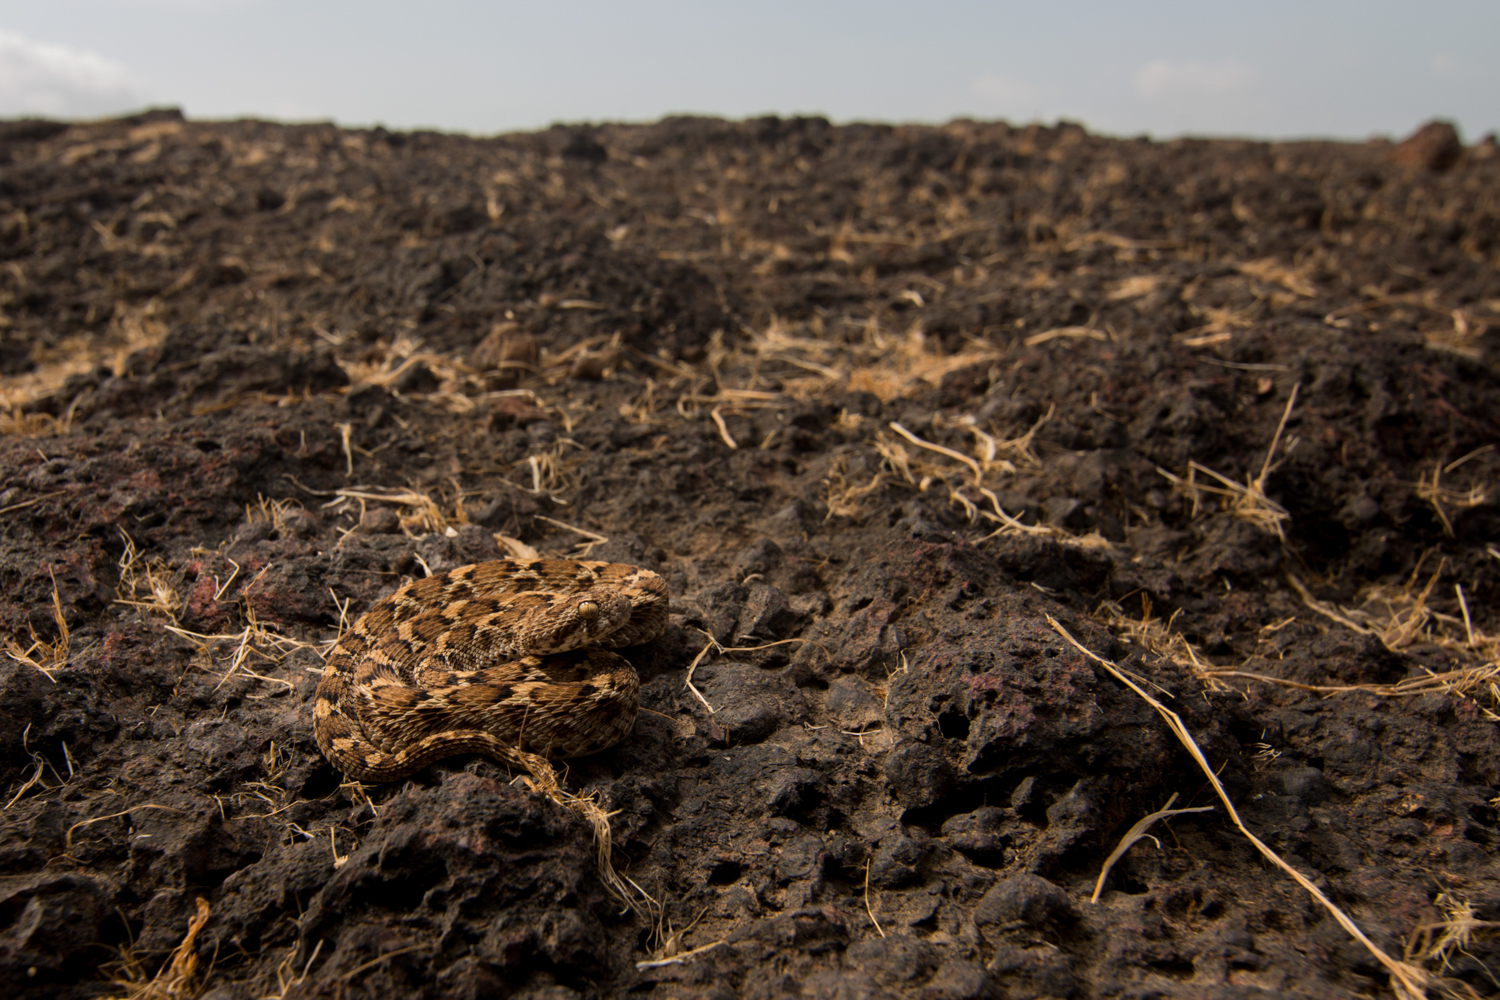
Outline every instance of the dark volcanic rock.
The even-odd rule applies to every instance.
[[[1454,166],[1462,155],[1463,147],[1456,130],[1451,123],[1443,121],[1431,121],[1390,150],[1388,157],[1393,163],[1436,171],[1444,171]]]
[[[1220,810],[1171,816],[1117,860],[1097,902],[1088,902],[1105,858],[1134,822],[1165,805],[1218,805],[1206,777],[1147,702],[1061,635],[1054,622],[1176,712],[1250,827],[1394,955],[1466,900],[1485,921],[1496,917],[1500,700],[1484,680],[1500,628],[1499,506],[1499,158],[1434,122],[1400,145],[1108,139],[1073,125],[836,126],[816,117],[577,126],[493,138],[186,119],[156,111],[111,123],[0,122],[0,595],[0,976],[38,999],[125,995],[177,954],[199,961],[181,995],[252,997],[1361,997],[1390,993],[1386,969],[1249,845]],[[626,900],[607,889],[591,824],[499,761],[460,755],[380,786],[348,782],[318,751],[311,720],[330,642],[403,581],[504,554],[630,561],[663,574],[674,603],[662,637],[623,651],[642,681],[636,728],[613,748],[559,768],[562,785],[605,811]],[[1489,995],[1500,952],[1481,928],[1442,970],[1454,995]],[[210,914],[185,949],[201,898]]]

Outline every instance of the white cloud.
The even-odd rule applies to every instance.
[[[1209,94],[1221,95],[1249,90],[1255,81],[1254,71],[1247,65],[1232,58],[1209,64],[1199,60],[1176,63],[1163,59],[1156,59],[1141,67],[1134,75],[1134,85],[1137,93],[1147,98],[1190,96]]]
[[[39,42],[14,32],[0,28],[0,116],[37,115],[66,118],[97,116],[138,108],[146,103],[144,91],[129,69],[122,64],[94,53],[62,45]]]

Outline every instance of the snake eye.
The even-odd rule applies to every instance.
[[[590,601],[581,602],[577,609],[580,618],[586,621],[591,621],[595,619],[599,616],[600,610],[597,603]]]

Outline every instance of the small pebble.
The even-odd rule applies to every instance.
[[[392,534],[400,531],[400,520],[395,511],[389,508],[369,508],[362,514],[360,521],[360,531],[369,534]]]

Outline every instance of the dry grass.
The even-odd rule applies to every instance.
[[[529,486],[512,478],[501,477],[503,481],[519,491],[536,496],[545,496],[559,505],[568,506],[571,502],[561,494],[577,487],[575,472],[579,462],[578,458],[568,459],[567,454],[570,449],[583,450],[581,445],[570,438],[561,437],[547,450],[531,455],[501,470],[490,470],[511,473],[518,471],[531,482]],[[467,521],[466,515],[457,522]]]
[[[662,943],[653,949],[651,959],[636,962],[635,967],[638,971],[667,966],[685,964],[687,960],[727,944],[727,939],[720,939],[705,945],[685,951],[679,950],[682,936],[689,932],[697,922],[696,918],[691,924],[680,930],[673,929],[669,926],[656,928],[653,933],[662,939]]]
[[[796,400],[819,398],[834,390],[870,392],[887,403],[925,386],[936,386],[951,372],[998,360],[1000,352],[978,339],[951,356],[928,339],[919,322],[900,334],[886,330],[875,316],[862,322],[844,321],[844,336],[831,335],[820,317],[803,326],[791,327],[774,316],[763,330],[751,330],[741,346],[726,348],[721,331],[716,331],[704,361],[697,367],[641,356],[667,375],[662,391],[682,390],[676,405],[680,415],[691,417],[701,412],[712,422],[719,437],[731,450],[745,446],[730,429],[727,418],[763,409],[783,407]],[[660,404],[649,392],[630,407],[630,416],[653,413]],[[727,384],[731,371],[743,384]],[[771,436],[757,445],[770,447]]]
[[[1115,283],[1106,296],[1109,301],[1128,301],[1148,295],[1154,292],[1168,280],[1164,275],[1134,275]]]
[[[579,815],[593,828],[596,866],[605,887],[623,903],[638,913],[647,913],[650,907],[651,898],[618,874],[612,862],[612,835],[608,814],[599,804],[595,795],[578,795],[563,788],[551,763],[541,756],[514,747],[505,754],[508,762],[525,770],[530,776],[527,783],[531,789],[559,805]]]
[[[1278,685],[1326,695],[1333,695],[1359,692],[1382,697],[1409,697],[1437,693],[1445,694],[1462,699],[1474,699],[1474,691],[1479,690],[1491,697],[1493,704],[1500,705],[1500,693],[1494,684],[1500,677],[1500,669],[1492,665],[1486,668],[1454,670],[1413,678],[1394,684],[1309,685],[1259,673],[1229,669],[1213,669],[1208,676],[1217,679],[1243,679]],[[1481,706],[1482,714],[1491,721],[1500,721],[1500,714]]]
[[[1061,544],[1090,548],[1107,548],[1111,544],[1096,532],[1079,537],[1054,524],[1026,525],[1003,509],[994,490],[985,484],[996,476],[1016,473],[1018,467],[1001,453],[1009,453],[1024,462],[1040,464],[1032,448],[1037,429],[1052,417],[1054,410],[1050,409],[1029,431],[1015,438],[1001,438],[998,434],[980,430],[972,416],[966,415],[945,423],[934,420],[934,425],[959,429],[972,437],[973,455],[920,437],[895,421],[887,425],[896,437],[877,431],[872,444],[896,482],[903,482],[924,494],[941,489],[951,505],[961,508],[970,523],[989,522],[997,527],[981,540],[1017,534],[1050,539]],[[939,462],[928,455],[948,460]]]
[[[698,629],[708,641],[686,668],[684,682],[684,688],[692,693],[705,708],[709,714],[713,715],[716,711],[706,698],[693,682],[694,673],[702,661],[711,653],[724,651],[724,647],[717,642],[710,634]]]
[[[534,560],[542,557],[540,553],[535,547],[518,539],[503,533],[498,532],[493,535],[503,554],[507,557],[524,560]]]
[[[861,520],[867,511],[864,501],[879,492],[886,483],[885,474],[877,470],[866,482],[851,481],[848,456],[839,456],[830,467],[827,476],[821,481],[825,487],[826,521],[839,517],[855,521]]]
[[[102,366],[108,367],[117,375],[123,372],[126,358],[133,352],[160,343],[169,329],[161,317],[164,311],[161,300],[153,298],[139,306],[116,305],[114,314],[103,335],[80,335],[64,337],[51,348],[39,348],[33,353],[37,368],[25,374],[8,376],[0,380],[0,433],[30,435],[65,433],[71,427],[74,400],[70,400],[61,417],[54,418],[44,414],[23,412],[25,407],[59,392],[69,377],[90,372]]]
[[[1110,601],[1103,602],[1096,611],[1096,617],[1102,617],[1112,632],[1129,645],[1137,646],[1161,661],[1169,662],[1200,680],[1209,691],[1227,690],[1227,686],[1216,679],[1214,666],[1179,632],[1174,632],[1172,627],[1181,611],[1177,611],[1165,621],[1152,615],[1152,604],[1148,595],[1141,592],[1142,614],[1139,620],[1126,615],[1120,605]]]
[[[1360,607],[1348,608],[1317,601],[1295,576],[1290,581],[1310,609],[1352,630],[1376,636],[1391,649],[1402,649],[1419,642],[1440,646],[1457,656],[1464,665],[1449,671],[1431,672],[1393,684],[1343,684],[1309,685],[1249,671],[1219,668],[1208,662],[1182,635],[1171,632],[1171,622],[1151,618],[1149,600],[1143,597],[1144,612],[1140,620],[1127,619],[1114,604],[1103,606],[1112,628],[1126,640],[1175,663],[1213,687],[1235,678],[1279,685],[1328,696],[1357,692],[1395,698],[1442,692],[1452,697],[1489,702],[1480,708],[1486,718],[1500,723],[1500,643],[1473,625],[1461,585],[1453,585],[1460,616],[1443,614],[1430,606],[1443,570],[1442,565],[1419,587],[1420,564],[1402,585],[1368,587]],[[1393,974],[1393,986],[1400,997],[1417,997],[1423,982],[1453,997],[1477,997],[1467,985],[1434,977],[1448,968],[1453,954],[1464,953],[1477,934],[1493,934],[1498,925],[1476,920],[1468,903],[1446,894],[1438,900],[1446,919],[1418,928],[1409,940],[1401,967],[1365,942]],[[1418,965],[1437,966],[1431,979]]]
[[[974,476],[974,483],[976,487],[982,486],[984,471],[977,460],[963,453],[920,438],[899,423],[893,421],[888,424],[889,428],[907,441],[925,450],[941,455],[959,462],[971,470]],[[905,449],[901,448],[901,465],[907,470],[905,474],[910,482],[910,464],[905,457]],[[887,441],[882,454],[895,454],[897,447]]]
[[[132,945],[121,947],[119,960],[103,968],[111,986],[120,991],[111,995],[111,1000],[192,1000],[203,993],[212,966],[200,972],[196,940],[211,915],[208,901],[199,896],[196,901],[196,913],[191,919],[185,936],[153,975],[141,957],[136,954]]]
[[[746,331],[748,337],[733,347],[726,347],[722,331],[715,331],[705,357],[696,365],[631,352],[658,370],[635,400],[619,408],[624,419],[650,424],[672,399],[680,417],[706,419],[727,449],[773,448],[782,430],[774,427],[758,441],[745,440],[744,424],[734,419],[789,406],[797,400],[822,397],[832,390],[867,391],[886,401],[938,384],[951,372],[997,361],[1002,354],[985,341],[974,340],[952,355],[928,338],[919,323],[898,334],[884,328],[878,318],[842,322],[843,331],[836,336],[820,317],[795,327],[773,317],[764,329]],[[1016,530],[1016,522],[1001,512],[979,512],[984,500],[985,478],[1016,473],[1018,462],[1040,465],[1033,447],[1037,430],[1053,415],[1049,414],[1023,434],[1010,439],[968,416],[948,424],[969,439],[967,451],[919,438],[899,425],[875,433],[874,448],[892,473],[921,492],[936,487],[975,521],[990,520],[1004,534]],[[839,457],[824,478],[826,519],[862,517],[866,502],[892,480],[884,471],[862,472],[845,457]],[[550,453],[529,456],[519,464],[529,482],[509,480],[517,489],[566,502],[560,494],[574,487],[562,451],[572,443],[564,439]],[[911,461],[908,449],[912,447],[967,465],[973,475],[957,478],[934,457]],[[859,435],[863,424],[861,416],[844,411],[836,425],[844,434]],[[1050,526],[1025,529],[1068,542],[1073,536]],[[568,360],[570,352],[547,360],[550,367]],[[572,355],[586,350],[588,345],[575,345]],[[1097,536],[1082,544],[1105,544]]]
[[[1029,536],[1049,539],[1060,544],[1087,549],[1108,549],[1112,544],[1095,530],[1081,537],[1054,525],[1027,525],[1006,513],[1000,505],[995,494],[987,489],[981,489],[980,492],[990,504],[991,510],[976,509],[979,516],[1000,525],[983,539],[1010,536]]]
[[[569,553],[564,554],[564,558],[585,559],[594,548],[610,541],[607,536],[554,519],[541,515],[536,515],[535,520],[543,521],[583,537],[583,541],[575,543]]]
[[[1159,467],[1156,471],[1172,483],[1174,490],[1191,498],[1192,516],[1196,517],[1201,507],[1200,492],[1220,496],[1223,507],[1236,517],[1246,521],[1269,534],[1275,534],[1281,541],[1285,541],[1284,525],[1292,520],[1289,512],[1266,495],[1264,487],[1269,476],[1280,465],[1273,460],[1297,398],[1300,384],[1293,388],[1259,473],[1254,479],[1240,483],[1194,461],[1189,462],[1186,476],[1180,477]],[[1209,476],[1220,485],[1214,486],[1197,481],[1198,473]],[[1294,437],[1288,444],[1288,451],[1296,444]]]
[[[379,341],[358,360],[341,359],[339,363],[349,376],[351,385],[362,383],[379,386],[390,386],[414,366],[425,363],[441,383],[453,383],[459,380],[463,372],[454,359],[447,355],[422,351],[422,340],[403,333],[388,341]]]
[[[627,877],[626,879],[639,895],[644,913],[652,920],[652,930],[648,942],[651,958],[636,962],[635,967],[640,970],[683,964],[689,959],[726,944],[726,939],[720,939],[703,946],[686,950],[682,947],[684,938],[699,924],[709,907],[702,908],[692,921],[678,929],[666,915],[667,906]]]
[[[871,392],[885,403],[907,394],[923,383],[936,387],[948,373],[998,360],[1000,353],[984,342],[976,341],[959,353],[946,356],[929,345],[920,323],[913,324],[904,336],[896,337],[885,333],[873,318],[868,325],[864,355],[869,359],[850,367],[844,377],[850,390]]]
[[[1284,525],[1291,520],[1290,514],[1281,506],[1264,495],[1259,481],[1242,484],[1194,461],[1189,461],[1186,477],[1179,477],[1161,468],[1156,470],[1171,482],[1175,491],[1189,497],[1192,502],[1192,516],[1196,517],[1201,509],[1201,492],[1224,497],[1223,507],[1236,516],[1285,541]],[[1196,478],[1200,472],[1219,482],[1217,486],[1202,483]]]
[[[1207,321],[1203,324],[1173,336],[1173,340],[1187,347],[1196,348],[1210,346],[1231,341],[1235,330],[1248,328],[1254,326],[1254,317],[1250,311],[1219,307],[1201,306],[1192,303],[1186,291],[1183,298],[1188,301],[1193,314]]]
[[[392,504],[399,508],[399,517],[402,531],[410,535],[422,535],[434,532],[445,532],[455,523],[465,523],[468,517],[459,514],[463,507],[460,500],[452,522],[444,515],[438,504],[429,495],[413,490],[403,490],[381,493],[354,489],[342,489],[335,491],[339,497]]]
[[[1475,362],[1480,362],[1483,357],[1483,338],[1488,329],[1488,324],[1474,322],[1464,309],[1451,309],[1451,326],[1423,332],[1424,342],[1428,348],[1457,354]]]
[[[1398,651],[1411,645],[1419,639],[1442,646],[1445,637],[1432,631],[1438,615],[1427,603],[1447,563],[1442,559],[1438,568],[1418,592],[1414,586],[1426,554],[1403,585],[1373,584],[1362,592],[1363,599],[1357,607],[1347,607],[1317,600],[1297,576],[1288,573],[1288,581],[1308,608],[1361,634],[1376,635],[1389,650]]]
[[[156,803],[147,803],[134,806],[103,816],[95,817],[72,824],[65,833],[65,855],[71,858],[74,846],[73,837],[75,831],[97,823],[128,816],[136,810],[158,810],[182,814],[185,810],[174,807]]]
[[[1000,456],[1007,453],[1018,462],[1034,467],[1040,467],[1042,463],[1034,448],[1037,433],[1055,416],[1056,408],[1054,403],[1030,428],[1016,437],[1004,438],[980,429],[975,418],[971,415],[966,414],[959,417],[955,426],[970,433],[975,437],[976,456],[986,475],[992,472],[1013,473],[1018,469],[1009,459]]]
[[[1309,608],[1357,632],[1377,636],[1392,650],[1420,641],[1446,649],[1455,655],[1461,665],[1449,671],[1429,672],[1391,684],[1308,684],[1247,670],[1217,666],[1172,627],[1178,613],[1166,621],[1152,617],[1150,598],[1142,594],[1143,613],[1139,619],[1127,617],[1117,603],[1104,602],[1096,612],[1122,640],[1178,667],[1199,680],[1210,691],[1231,690],[1228,680],[1246,680],[1277,685],[1328,696],[1353,693],[1399,698],[1438,693],[1476,702],[1485,718],[1500,722],[1500,640],[1473,626],[1472,620],[1436,613],[1426,605],[1438,577],[1436,573],[1421,590],[1414,589],[1415,576],[1402,588],[1370,588],[1381,596],[1384,607],[1344,608],[1317,601],[1294,575],[1288,578]],[[1292,618],[1262,630],[1275,631],[1293,622]],[[1463,588],[1454,585],[1458,601],[1463,606]],[[1461,638],[1456,631],[1460,624],[1466,631]]]
[[[31,772],[6,802],[3,809],[7,810],[25,796],[27,792],[37,789],[42,793],[64,786],[67,781],[58,772],[54,765],[44,755],[29,747],[30,722],[23,731],[22,749],[31,756]],[[62,747],[70,779],[74,772],[74,760],[64,741]]]
[[[0,434],[22,436],[56,436],[64,434],[70,430],[71,422],[65,417],[59,418],[45,412],[25,412],[18,408],[9,408],[0,413]]]
[[[396,956],[414,951],[426,949],[435,946],[435,942],[421,942],[386,951],[376,957],[361,964],[339,975],[335,981],[340,986],[372,968]]]
[[[292,792],[278,783],[289,768],[292,761],[291,752],[271,741],[260,762],[264,777],[244,784],[244,790],[235,792],[231,797],[237,806],[243,806],[246,799],[255,799],[266,803],[270,808],[268,812],[259,815],[263,817],[279,813],[288,807]]]
[[[555,353],[543,348],[540,353],[540,365],[543,377],[551,384],[556,384],[566,378],[604,379],[613,375],[624,357],[623,338],[618,331],[586,339]],[[553,304],[555,308],[566,310],[576,309],[594,311],[607,309],[602,303],[579,299],[564,299]]]
[[[658,386],[655,380],[647,377],[645,386],[639,396],[629,403],[619,404],[618,412],[622,419],[632,425],[651,425],[657,422],[655,417],[664,404],[658,395]]]
[[[247,524],[259,521],[268,521],[276,532],[286,531],[292,517],[303,509],[300,501],[293,498],[271,499],[258,494],[256,505],[245,505],[245,520]]]
[[[305,982],[312,966],[321,952],[324,942],[319,940],[298,972],[295,961],[300,949],[300,945],[293,946],[279,964],[276,970],[278,985],[277,993],[267,996],[263,1000],[284,1000],[291,989]]]
[[[872,857],[867,857],[864,879],[864,902],[867,913],[874,927],[883,939],[887,936],[875,915],[870,900],[870,873],[872,861]]]
[[[1440,559],[1438,567],[1419,588],[1420,573],[1426,558],[1425,554],[1401,584],[1375,583],[1360,592],[1358,605],[1350,607],[1317,600],[1297,576],[1289,575],[1288,581],[1307,607],[1353,631],[1378,637],[1387,648],[1397,651],[1419,644],[1436,646],[1450,653],[1457,659],[1471,663],[1500,661],[1500,635],[1491,636],[1473,623],[1462,583],[1454,582],[1452,589],[1454,614],[1434,607],[1438,586],[1447,565],[1446,559]]]
[[[39,671],[55,684],[56,680],[53,671],[66,667],[70,656],[70,633],[63,610],[54,575],[52,581],[52,613],[57,630],[57,638],[50,640],[42,639],[28,622],[31,644],[25,647],[13,636],[6,637],[6,652],[12,659],[31,666]]]
[[[1318,293],[1307,271],[1297,269],[1281,263],[1274,258],[1264,258],[1240,264],[1237,269],[1241,272],[1268,284],[1278,285],[1299,297],[1314,297]]]
[[[1147,815],[1133,825],[1120,840],[1103,864],[1090,903],[1097,903],[1110,870],[1125,853],[1139,840],[1150,839],[1160,848],[1160,843],[1146,831],[1159,820],[1181,814],[1207,812],[1215,810],[1213,806],[1176,809],[1170,808],[1178,797],[1177,793],[1173,793],[1163,808]]]
[[[744,415],[760,409],[778,408],[788,402],[781,394],[759,390],[726,388],[721,386],[713,395],[704,395],[693,391],[679,397],[676,405],[679,414],[691,418],[705,407],[721,440],[732,450],[739,449],[740,443],[730,432],[726,417]],[[768,440],[760,443],[764,446],[770,445]]]
[[[1482,967],[1496,990],[1500,990],[1500,981],[1492,970],[1469,951],[1480,938],[1493,938],[1500,930],[1500,922],[1477,920],[1472,902],[1449,891],[1439,894],[1433,905],[1443,914],[1444,919],[1417,927],[1408,938],[1404,957],[1409,962],[1421,962],[1433,969],[1435,978],[1451,970],[1455,956],[1461,955]],[[1481,996],[1466,983],[1444,978],[1436,978],[1433,984],[1455,1000],[1477,1000]]]
[[[1114,663],[1095,654],[1080,643],[1050,614],[1047,619],[1055,631],[1087,658],[1097,663],[1151,706],[1162,718],[1172,732],[1198,765],[1238,829],[1267,860],[1290,876],[1335,918],[1337,922],[1389,971],[1393,990],[1401,1000],[1424,1000],[1430,977],[1423,968],[1394,958],[1373,942],[1340,907],[1335,904],[1305,876],[1285,861],[1247,828],[1215,772],[1179,716],[1149,694]]]
[[[116,603],[132,606],[170,620],[175,626],[183,601],[177,589],[177,576],[160,557],[143,558],[131,537],[122,530],[121,535],[125,546],[118,562],[119,578],[116,589]]]
[[[274,633],[269,625],[260,621],[251,608],[245,608],[246,624],[238,633],[199,634],[175,625],[165,625],[166,630],[194,644],[203,661],[202,669],[209,673],[216,673],[215,654],[222,645],[231,644],[234,650],[215,687],[215,691],[237,675],[279,686],[273,695],[295,692],[295,684],[285,679],[264,674],[251,669],[248,664],[252,655],[279,667],[291,651],[301,648],[309,648],[321,653],[325,644],[310,642]]]
[[[1264,675],[1241,671],[1213,670],[1213,677],[1239,677],[1329,694],[1359,691],[1386,697],[1407,697],[1437,692],[1476,703],[1486,719],[1500,722],[1500,636],[1491,636],[1473,623],[1461,583],[1453,586],[1459,616],[1438,611],[1430,603],[1445,566],[1443,561],[1420,589],[1416,588],[1421,561],[1401,586],[1378,584],[1365,589],[1360,606],[1346,607],[1317,600],[1296,576],[1287,577],[1308,608],[1352,631],[1377,637],[1387,648],[1396,651],[1420,644],[1440,648],[1451,656],[1457,665],[1453,669],[1439,672],[1430,671],[1395,684],[1325,685],[1304,685]]]
[[[1085,326],[1071,326],[1054,328],[1026,337],[1023,342],[1025,346],[1032,347],[1058,339],[1089,339],[1102,342],[1110,340],[1109,335],[1104,331]]]
[[[360,353],[357,359],[340,356],[339,363],[349,377],[351,385],[365,384],[392,388],[393,392],[432,402],[451,413],[470,413],[481,400],[512,395],[536,396],[531,390],[486,390],[486,375],[453,355],[425,350],[422,339],[403,332]],[[618,355],[618,335],[605,335],[579,343],[558,354],[543,352],[537,361],[534,342],[529,349],[524,342],[531,339],[522,333],[515,344],[501,350],[506,356],[490,359],[488,366],[497,371],[539,374],[554,383],[570,373],[582,358],[600,359],[607,362],[600,366],[601,373],[612,367],[608,362]],[[425,365],[439,381],[435,390],[425,393],[402,393],[393,386],[416,365]],[[514,324],[499,324],[491,335],[513,332]],[[339,347],[344,339],[318,331],[321,337]],[[578,308],[570,304],[565,299],[560,308]]]
[[[1470,460],[1495,451],[1495,445],[1485,445],[1450,463],[1445,464],[1440,461],[1434,466],[1430,480],[1424,478],[1415,488],[1417,496],[1432,506],[1441,522],[1448,537],[1454,537],[1454,530],[1448,513],[1449,509],[1467,509],[1485,505],[1492,499],[1485,485],[1479,484],[1464,490],[1444,486],[1441,482],[1442,475],[1451,473]]]
[[[755,389],[759,371],[774,365],[789,366],[806,374],[781,378],[784,394],[795,399],[819,397],[834,389],[871,392],[885,403],[908,394],[922,385],[936,386],[951,372],[998,360],[1000,353],[984,341],[973,341],[957,354],[947,355],[929,341],[920,323],[912,324],[903,335],[886,330],[875,316],[854,328],[854,336],[846,338],[829,336],[820,319],[806,329],[792,329],[774,317],[764,330],[751,331],[745,357],[725,356],[714,369],[730,364],[742,365],[752,372],[750,389]]]
[[[250,669],[252,657],[279,666],[288,654],[297,648],[312,648],[321,654],[324,644],[312,643],[275,633],[272,626],[259,620],[253,608],[244,607],[245,626],[237,632],[204,634],[181,627],[178,616],[185,602],[177,587],[180,576],[159,557],[144,558],[129,535],[121,531],[125,546],[119,561],[120,576],[116,591],[116,603],[132,606],[162,619],[165,630],[192,643],[202,661],[197,665],[206,672],[217,673],[215,654],[228,643],[233,649],[215,687],[215,691],[236,676],[245,676],[277,687],[273,695],[295,691],[295,683]],[[302,509],[295,500],[270,500],[262,496],[255,505],[246,506],[246,522],[269,521],[278,531],[287,528],[289,519]],[[216,578],[215,602],[219,599],[239,575],[241,568],[230,560],[235,569],[222,583]],[[240,589],[243,596],[273,565],[269,563]],[[341,607],[341,632],[346,605]]]
[[[754,646],[724,647],[709,633],[701,629],[697,629],[707,641],[687,667],[684,679],[684,689],[692,693],[705,708],[710,715],[716,714],[716,710],[693,682],[695,672],[699,665],[711,654],[749,653],[788,644],[796,643],[811,644],[827,655],[827,649],[813,640],[797,637]]]

